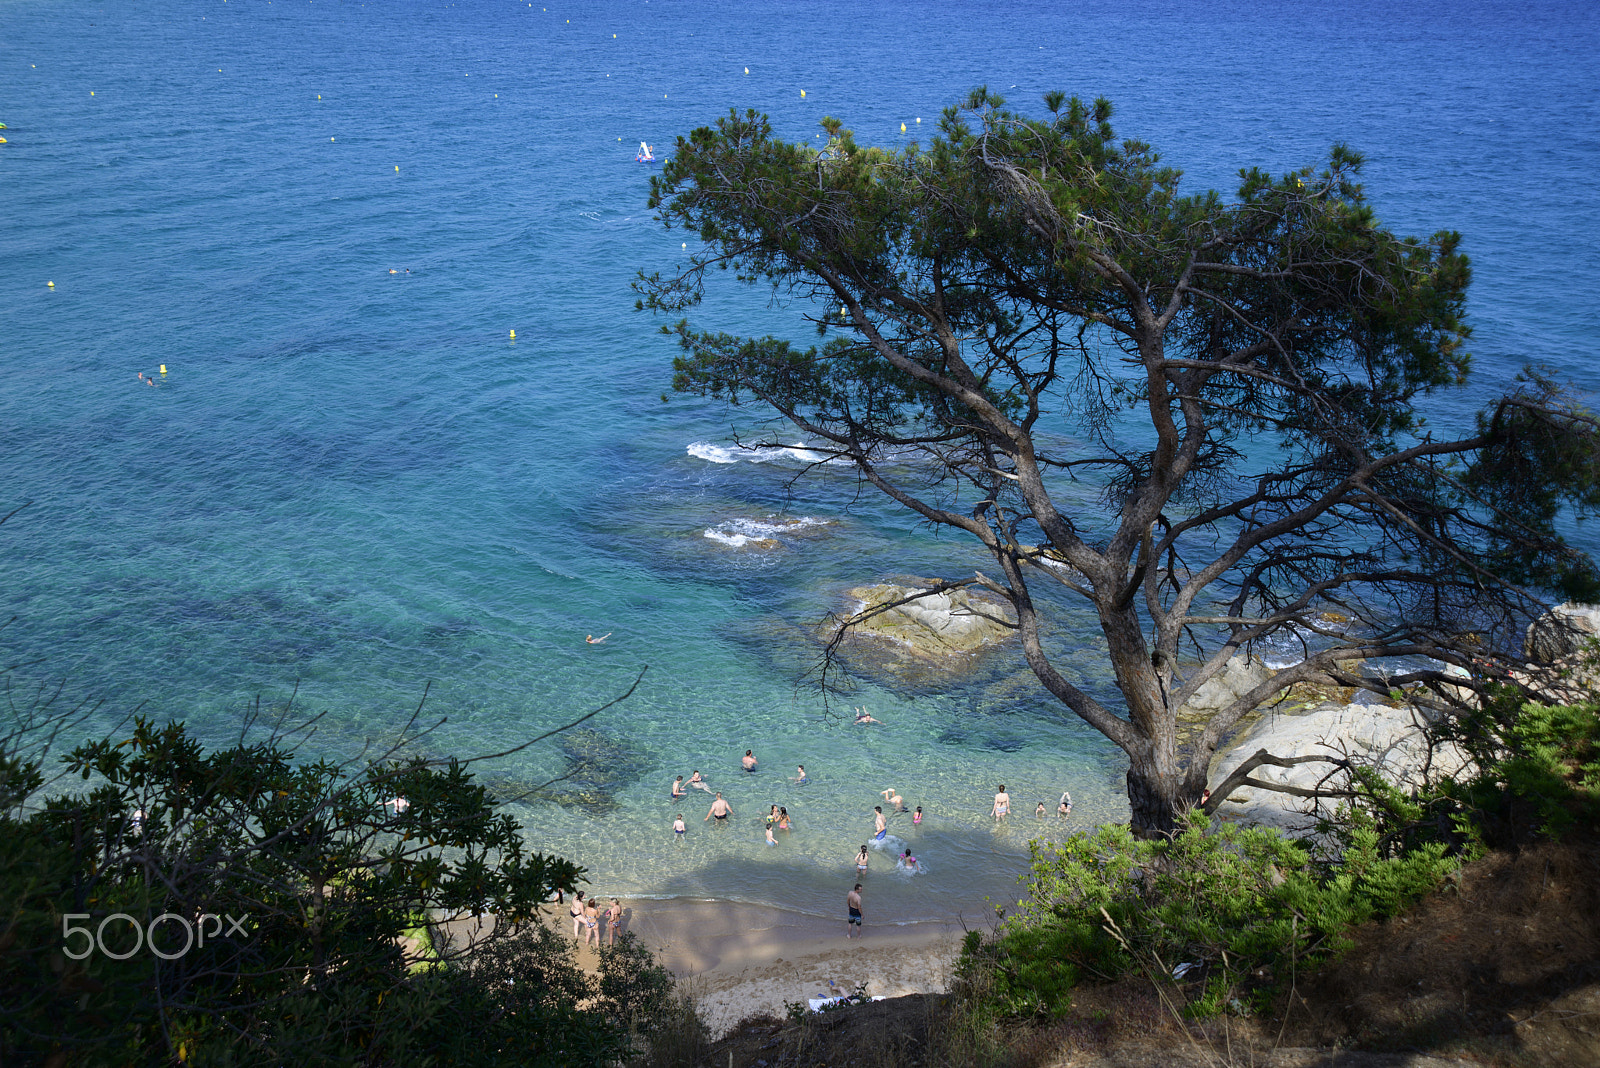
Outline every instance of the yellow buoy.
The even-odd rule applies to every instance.
[[[915,121],[919,124],[922,122],[922,119],[918,116]]]
[[[616,39],[618,35],[614,34],[613,34],[613,39]]]
[[[683,242],[681,246],[682,249],[686,250],[686,242]],[[53,283],[52,284],[53,286]]]
[[[47,281],[47,288],[55,288],[55,283],[52,281]]]
[[[167,375],[167,369],[165,364],[159,365],[159,370],[162,375]]]
[[[806,97],[806,91],[802,89],[800,92],[801,97],[804,98]]]
[[[900,133],[907,133],[907,126],[903,121],[900,125]]]
[[[92,96],[95,95],[94,91],[91,91],[90,95]]]
[[[336,140],[334,137],[330,136],[330,142],[334,142]]]
[[[744,74],[748,75],[749,73],[749,68],[745,66],[744,70]]]
[[[516,333],[514,329],[509,330],[509,338],[514,341],[516,337]]]
[[[399,169],[398,165],[395,165],[394,169],[397,174],[399,170]]]
[[[322,98],[321,94],[318,94],[317,97],[318,100],[321,100]]]

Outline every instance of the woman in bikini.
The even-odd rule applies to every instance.
[[[584,911],[585,890],[577,890],[575,899],[568,911],[573,920],[574,939],[581,939]]]
[[[614,946],[621,926],[623,910],[618,899],[613,898],[606,914],[609,928],[609,945]]]
[[[790,817],[787,811],[786,807],[779,807],[778,820],[777,824],[778,828],[787,831],[791,829]]]
[[[600,910],[592,898],[585,905],[583,921],[587,930],[586,943],[591,944],[598,950],[600,937],[599,930]]]
[[[1008,814],[1011,800],[1004,784],[1000,784],[993,805],[991,815],[997,820],[1003,820]]]
[[[859,878],[866,874],[868,866],[869,856],[868,846],[864,843],[855,859]]]

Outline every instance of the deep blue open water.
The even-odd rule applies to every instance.
[[[962,575],[978,562],[964,545],[931,537],[839,475],[786,489],[794,457],[722,461],[735,415],[684,397],[663,405],[673,348],[633,306],[633,274],[670,266],[683,238],[660,230],[644,207],[649,168],[631,160],[640,139],[660,145],[734,106],[766,110],[786,136],[811,139],[829,113],[877,145],[928,135],[940,109],[982,82],[1026,108],[1051,88],[1115,101],[1119,133],[1153,142],[1193,187],[1230,187],[1240,166],[1293,169],[1344,140],[1369,155],[1368,186],[1384,222],[1407,233],[1459,228],[1477,267],[1471,310],[1481,386],[1437,405],[1446,426],[1533,359],[1591,389],[1600,262],[1600,21],[1587,3],[810,3],[242,0],[0,1],[0,485],[0,511],[33,502],[0,530],[7,662],[38,659],[23,676],[190,723],[208,742],[226,743],[252,700],[327,714],[312,747],[343,756],[398,729],[431,681],[426,712],[449,719],[426,744],[458,754],[498,750],[607,701],[650,665],[638,694],[593,724],[632,749],[618,808],[603,815],[547,804],[517,806],[532,838],[587,865],[604,894],[718,895],[832,914],[881,788],[896,786],[930,818],[909,838],[931,871],[913,881],[876,873],[875,919],[983,914],[982,896],[1011,897],[1033,820],[996,831],[985,817],[997,781],[1030,807],[1071,787],[1080,824],[1124,814],[1117,754],[1029,682],[992,673],[961,687],[895,690],[867,682],[847,703],[868,705],[884,726],[855,729],[796,680],[809,652],[796,631],[838,605],[844,587],[898,573]],[[753,293],[717,292],[699,317],[729,329],[805,335],[796,310]],[[707,797],[683,808],[692,834],[674,843],[667,783],[697,767],[724,786],[740,817],[721,833],[701,823]],[[1063,639],[1086,686],[1106,687],[1092,626],[1068,621]],[[826,520],[765,550],[734,544],[777,514]],[[498,771],[531,783],[563,772],[562,751],[546,742]],[[755,815],[786,803],[798,825],[777,850],[764,847]],[[739,776],[736,756],[753,746],[762,774]],[[781,781],[801,761],[816,779],[806,788]]]

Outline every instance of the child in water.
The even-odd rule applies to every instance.
[[[913,825],[920,825],[923,818],[923,812],[921,806],[917,806],[914,813],[913,820]]]
[[[780,807],[778,811],[778,828],[786,831],[791,829],[790,818],[788,813],[786,807]]]
[[[773,826],[769,823],[765,829],[765,836],[767,844],[774,847],[778,844],[775,840]]]
[[[903,854],[901,858],[901,863],[906,871],[914,873],[918,871],[918,862],[908,849]]]
[[[686,832],[686,827],[684,818],[681,813],[677,815],[673,825],[673,829],[676,836],[683,836]]]

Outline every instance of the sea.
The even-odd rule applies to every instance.
[[[839,117],[865,145],[927,144],[941,111],[981,84],[1036,114],[1047,90],[1112,100],[1119,134],[1154,144],[1191,190],[1235,190],[1240,168],[1316,165],[1340,141],[1367,155],[1366,186],[1383,224],[1409,234],[1459,229],[1473,262],[1474,383],[1432,402],[1435,426],[1458,427],[1530,362],[1592,392],[1600,254],[1600,14],[1577,0],[1261,3],[673,0],[367,0],[0,0],[0,515],[0,636],[13,716],[47,697],[91,712],[85,735],[131,714],[184,720],[207,745],[318,716],[301,753],[350,761],[387,750],[413,722],[408,751],[467,757],[508,751],[637,689],[578,728],[479,766],[509,803],[533,847],[574,859],[605,896],[733,900],[836,916],[886,788],[926,816],[893,815],[888,846],[914,851],[926,871],[908,875],[880,849],[867,878],[876,923],[958,918],[977,926],[1017,899],[1030,843],[1126,816],[1122,758],[1004,655],[955,680],[836,670],[833,696],[816,688],[816,627],[859,585],[899,575],[964,577],[985,564],[967,543],[926,529],[756,411],[670,394],[673,343],[635,303],[634,279],[680,262],[696,240],[653,219],[640,141],[658,149],[735,108],[766,112],[782,137],[816,140],[824,116]],[[694,320],[715,329],[807,339],[804,303],[718,277]],[[1115,700],[1092,618],[1063,607],[1055,638],[1064,669],[1094,693]],[[727,826],[704,822],[709,793],[673,802],[669,783],[698,770],[734,807]],[[767,846],[761,816],[784,805],[794,827]],[[1069,821],[1032,817],[1069,789],[1076,805]],[[988,813],[1002,782],[1019,810],[1001,826]],[[774,434],[786,448],[752,452],[736,444]]]

